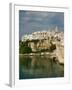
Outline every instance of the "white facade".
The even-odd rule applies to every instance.
[[[53,30],[54,31],[47,31],[43,30],[45,31],[41,31],[33,32],[33,33],[28,35],[24,35],[21,40],[23,41],[30,40],[45,39],[48,39],[48,37],[52,37],[56,39],[56,38],[60,40],[62,43],[64,40],[64,33],[62,32],[58,32],[57,30],[57,32]]]

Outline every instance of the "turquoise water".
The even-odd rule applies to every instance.
[[[25,79],[40,78],[47,78],[60,77],[64,77],[64,65],[59,65],[61,64],[54,62],[56,61],[52,61],[54,60],[49,57],[51,56],[38,56],[40,55],[32,56],[28,56],[20,55],[19,58],[19,79]]]

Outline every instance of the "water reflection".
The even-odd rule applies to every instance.
[[[64,75],[64,66],[59,64],[60,63],[57,63],[50,58],[50,56],[26,56],[20,55],[19,58],[19,79],[27,79],[36,78],[40,78],[55,77],[63,77]]]

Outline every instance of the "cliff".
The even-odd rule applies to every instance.
[[[57,57],[56,58],[60,63],[64,63],[64,33],[62,32],[55,31],[57,32],[53,31],[52,32],[48,31],[43,31],[41,32],[35,32],[28,36],[29,37],[26,36],[22,38],[23,43],[24,42],[27,42],[28,48],[29,46],[32,50],[32,52],[36,53],[36,52],[40,53],[38,52],[42,53],[49,52],[51,55],[53,53],[54,54],[53,57]]]

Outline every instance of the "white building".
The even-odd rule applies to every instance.
[[[24,35],[21,40],[24,41],[28,40],[32,40],[33,39],[33,35]]]
[[[31,34],[27,35],[27,34],[23,36],[21,40],[23,41],[30,40],[35,40],[40,39],[40,40],[44,39],[48,39],[50,36],[50,38],[53,37],[54,39],[58,38],[56,39],[60,39],[60,41],[64,41],[64,33],[63,32],[59,32],[57,29],[57,27],[54,32],[54,30],[52,31],[44,31],[46,30],[34,32]]]

